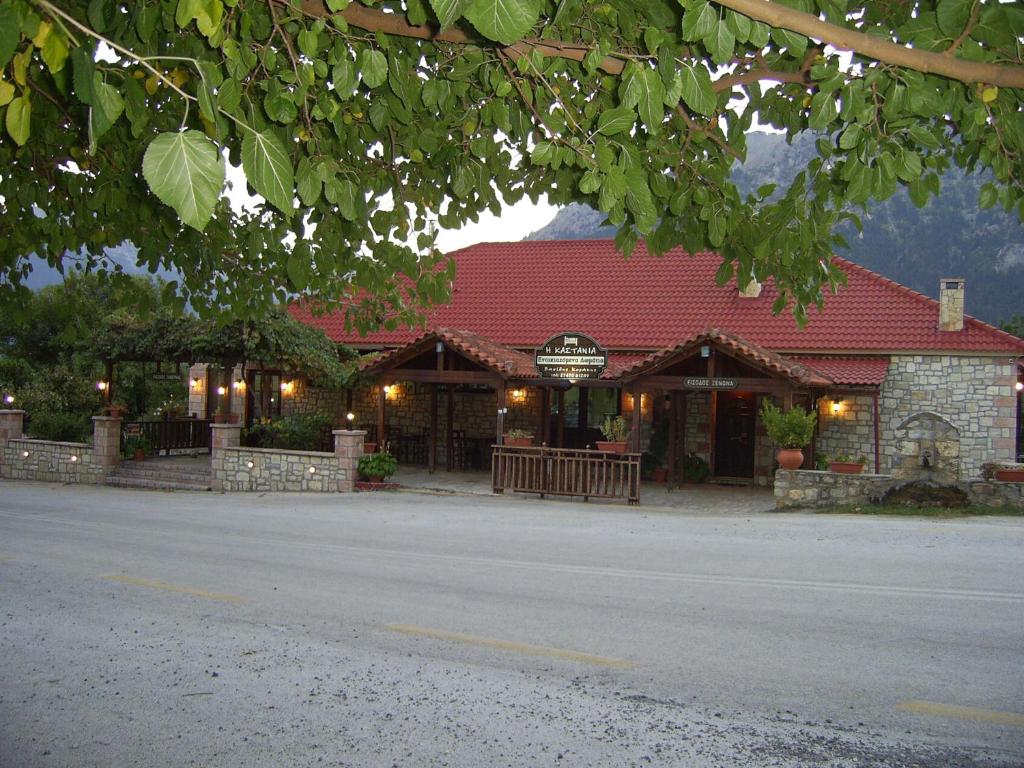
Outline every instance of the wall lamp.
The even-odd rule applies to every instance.
[[[216,391],[219,396],[224,396],[227,392],[227,391],[226,387],[222,386],[218,386]]]
[[[842,398],[836,398],[831,401],[831,411],[833,415],[837,415],[841,412],[842,406]]]
[[[294,393],[295,387],[295,383],[294,379],[289,381],[282,381],[280,385],[280,390],[283,395],[290,395]]]
[[[202,383],[201,379],[197,378],[192,378],[190,381],[190,385],[193,390],[200,391],[201,389]]]
[[[348,412],[346,415],[346,420],[350,428],[353,423],[355,418],[355,414],[352,412]]]
[[[233,387],[236,392],[240,392],[244,391],[245,387],[245,383],[242,379],[238,379],[233,382]]]
[[[1024,381],[1017,381],[1015,384],[1015,390],[1018,392],[1024,391]],[[9,402],[13,401],[13,397],[6,401]]]
[[[4,396],[3,401],[6,405],[10,405],[14,403],[15,399],[13,395],[8,394]]]
[[[399,396],[400,390],[399,386],[396,384],[391,384],[389,385],[385,385],[383,389],[386,398],[391,399],[395,399]]]
[[[525,398],[525,390],[516,388],[511,391],[511,397],[514,402],[522,402]]]
[[[96,382],[96,389],[102,392],[106,392],[109,387],[109,382],[101,380]]]

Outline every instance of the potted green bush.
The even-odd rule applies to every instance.
[[[702,483],[710,476],[710,467],[707,461],[703,457],[696,453],[691,451],[684,457],[683,462],[682,472],[684,480],[688,483]]]
[[[534,434],[526,430],[518,429],[510,429],[504,435],[503,444],[507,446],[518,447],[530,447],[533,443]]]
[[[382,482],[396,471],[398,464],[397,460],[386,450],[381,450],[375,453],[363,455],[358,461],[357,468],[359,475],[368,481],[378,483]]]
[[[798,406],[784,412],[766,398],[762,403],[760,414],[761,419],[769,438],[780,447],[776,457],[780,467],[784,469],[798,469],[803,463],[804,458],[802,449],[807,446],[812,438],[817,419],[816,412],[807,412]]]
[[[151,444],[145,436],[141,435],[133,435],[126,438],[122,454],[126,458],[131,458],[136,461],[141,461],[145,460],[147,452],[151,450]]]
[[[860,474],[863,470],[868,460],[863,455],[856,457],[846,454],[838,454],[828,459],[828,470],[832,472],[850,474]]]
[[[601,426],[601,431],[606,440],[597,442],[597,448],[602,451],[620,453],[626,452],[630,430],[626,418],[622,415],[613,417],[608,415]]]

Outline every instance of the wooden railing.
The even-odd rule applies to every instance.
[[[542,447],[512,447],[495,445],[492,449],[492,486],[495,494],[507,490],[515,492],[538,493],[542,498],[547,495],[582,496],[585,501],[591,498],[624,498],[631,504],[639,503],[640,475],[640,453],[614,453],[592,450],[562,449]]]
[[[169,456],[172,450],[196,450],[210,452],[210,420],[198,419],[167,419],[158,421],[125,422],[122,427],[122,445],[125,438],[132,436],[143,436],[149,444],[148,454],[155,455],[163,453]]]

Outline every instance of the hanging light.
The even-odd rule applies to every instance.
[[[96,382],[96,389],[102,392],[106,392],[109,387],[109,382],[101,380]]]

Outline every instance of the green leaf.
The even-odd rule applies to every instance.
[[[684,40],[691,41],[702,40],[710,34],[718,23],[718,16],[707,2],[701,2],[685,10],[682,22],[682,35]]]
[[[446,29],[455,23],[458,19],[462,17],[466,9],[470,5],[469,0],[430,0],[430,4],[434,11],[442,30]]]
[[[937,20],[940,30],[946,35],[952,38],[959,36],[969,20],[972,4],[971,0],[940,0],[936,9]]]
[[[47,36],[41,48],[41,55],[50,72],[54,74],[60,72],[63,68],[69,53],[68,45],[63,35],[56,30],[51,30]]]
[[[898,163],[896,169],[896,173],[900,179],[909,182],[916,180],[922,174],[922,164],[919,156],[913,151],[901,148],[898,155]]]
[[[607,135],[613,135],[629,129],[634,125],[636,118],[635,112],[631,109],[623,107],[606,109],[600,116],[598,122],[598,132]]]
[[[689,108],[706,116],[714,115],[717,105],[717,99],[714,92],[709,71],[700,63],[694,65],[684,64],[680,72],[682,83],[682,98]]]
[[[95,152],[96,143],[113,125],[123,112],[124,108],[124,102],[117,88],[104,82],[100,73],[95,72],[93,82],[93,105],[90,111],[89,121],[90,135],[90,153]]]
[[[832,121],[836,119],[838,113],[835,99],[832,94],[818,91],[811,100],[809,124],[810,128],[817,130],[825,129]]]
[[[991,208],[996,204],[998,197],[998,191],[993,183],[988,182],[982,186],[979,195],[979,207],[983,209]]]
[[[242,142],[242,165],[247,179],[258,193],[277,208],[286,214],[291,214],[294,209],[294,172],[285,147],[277,135],[269,131],[255,132],[250,130],[245,132]]]
[[[72,67],[72,80],[76,96],[84,103],[90,105],[94,104],[94,91],[93,87],[95,72],[94,63],[90,52],[86,47],[80,46],[71,51]]]
[[[233,78],[229,78],[222,83],[218,89],[217,96],[217,103],[219,108],[227,112],[232,113],[239,107],[241,100],[241,88],[239,82]]]
[[[722,66],[732,60],[735,43],[735,36],[726,23],[717,21],[711,34],[704,38],[704,42],[711,53],[713,62]]]
[[[851,123],[839,138],[839,147],[845,150],[849,150],[859,145],[863,138],[864,134],[863,128],[858,123]]]
[[[31,107],[30,98],[27,94],[13,99],[7,107],[5,122],[7,131],[16,144],[23,146],[27,141],[30,135]]]
[[[660,77],[656,71],[647,67],[639,66],[631,68],[631,76],[628,76],[625,85],[623,102],[627,105],[636,105],[641,118],[650,133],[655,134],[659,132],[664,116],[664,86]]]
[[[20,39],[18,18],[12,3],[0,4],[0,69],[5,68],[10,61],[16,49]]]
[[[319,198],[321,193],[322,183],[318,174],[314,171],[310,162],[304,157],[299,164],[296,176],[297,191],[300,199],[304,205],[309,206],[315,205]]]
[[[386,82],[388,73],[388,66],[386,57],[377,49],[367,48],[360,51],[357,63],[364,83],[372,89],[378,87]]]
[[[537,22],[540,11],[540,0],[472,0],[464,10],[464,15],[483,36],[506,45],[511,45],[525,36]]]
[[[297,249],[292,251],[286,264],[286,269],[288,277],[296,291],[300,292],[306,289],[309,283],[312,272],[312,266],[307,253],[301,253]]]
[[[154,194],[164,203],[173,208],[184,223],[201,232],[210,219],[223,188],[225,172],[223,160],[215,144],[199,131],[190,130],[182,133],[162,133],[151,142],[145,153],[143,161],[143,175]]]
[[[0,106],[4,106],[8,104],[13,100],[15,93],[15,89],[13,85],[7,82],[0,77]]]
[[[87,17],[92,27],[96,32],[103,33],[114,23],[118,13],[118,9],[115,0],[90,0],[87,10]]]
[[[298,33],[297,38],[298,47],[303,54],[311,59],[315,59],[319,50],[319,46],[318,35],[316,31],[308,29],[304,29]]]
[[[216,119],[217,110],[212,92],[204,81],[200,80],[197,86],[198,96],[198,101],[201,115],[208,121],[214,122]]]

